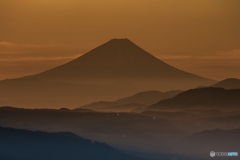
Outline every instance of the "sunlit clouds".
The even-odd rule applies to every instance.
[[[240,78],[236,71],[239,70],[240,65],[234,62],[239,59],[240,41],[240,34],[239,30],[240,26],[240,0],[194,0],[173,0],[169,1],[165,0],[118,0],[114,1],[108,0],[91,0],[87,1],[71,0],[60,0],[56,1],[52,0],[10,0],[12,1],[2,0],[0,3],[0,55],[1,66],[0,71],[9,71],[6,76],[1,72],[2,78],[12,78],[11,73],[14,75],[20,73],[19,70],[24,65],[24,73],[27,75],[28,66],[33,74],[35,67],[37,72],[69,61],[114,38],[128,38],[142,48],[171,65],[187,71],[214,79],[221,79],[231,77]],[[13,68],[9,70],[9,69],[6,65],[19,65],[15,72]],[[37,67],[32,62],[40,63]],[[43,65],[41,70],[40,60]]]

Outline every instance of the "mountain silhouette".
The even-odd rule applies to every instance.
[[[122,81],[124,82],[138,84],[142,86],[145,86],[145,90],[153,89],[157,87],[161,90],[180,89],[184,89],[198,86],[199,85],[212,85],[215,81],[182,71],[171,66],[160,60],[142,49],[129,40],[127,39],[112,39],[106,43],[96,48],[74,60],[58,67],[54,68],[33,76],[34,77],[42,80],[80,83],[95,84],[114,84]]]
[[[240,79],[232,78],[228,78],[230,79],[226,79],[215,84],[210,87],[215,87],[227,89],[240,89]]]
[[[164,99],[171,98],[184,91],[177,90],[169,91],[164,93],[162,92],[153,90],[153,91],[140,92],[140,93],[135,94],[132,96],[119,99],[115,101],[109,102],[111,101],[102,101],[96,102],[89,104],[85,105],[79,108],[87,109],[91,109],[101,111],[107,111],[118,112],[120,111],[125,112],[123,111],[128,112],[137,109],[136,111],[138,111],[140,108],[143,109],[148,106],[151,105],[152,105]]]
[[[228,90],[226,90],[222,88],[216,88],[211,87],[207,88],[204,88],[192,89],[179,94],[176,96],[172,98],[163,100],[157,103],[146,108],[146,110],[172,110],[191,109],[209,109],[230,110],[240,110],[239,106],[240,100],[240,89]]]
[[[83,137],[100,142],[103,142],[121,151],[137,156],[144,157],[140,152],[150,151],[149,148],[160,150],[164,150],[169,142],[168,139],[175,138],[186,134],[169,121],[158,118],[154,119],[153,117],[134,113],[120,113],[86,112],[80,112],[73,110],[45,109],[26,109],[7,107],[0,107],[0,126],[26,129],[31,130],[39,130],[47,132],[55,132],[64,131],[71,132],[80,136]],[[1,146],[3,145],[2,140],[7,137],[2,135],[0,129],[0,140],[1,144],[0,149],[0,156],[1,154]],[[50,143],[52,139],[55,139],[53,134],[49,141]],[[92,160],[100,160],[100,158],[96,158]],[[99,154],[92,152],[88,152],[97,155]],[[110,150],[108,154],[112,155]],[[78,154],[82,154],[80,150]],[[149,160],[152,158],[145,158]],[[61,153],[62,149],[58,152]],[[35,143],[37,147],[39,145]],[[11,146],[16,146],[15,144]],[[79,158],[85,160],[84,158]]]
[[[140,92],[140,93],[135,94],[132,96],[123,98],[116,101],[114,102],[122,104],[133,103],[138,103],[146,105],[150,105],[154,104],[163,99],[171,98],[184,91],[177,90],[169,91],[164,93],[162,92],[153,90],[153,91]]]
[[[91,140],[82,138],[72,133],[68,132],[62,132],[52,133],[37,131],[33,131],[17,129],[0,127],[0,143],[1,141],[0,150],[0,157],[6,157],[11,160],[13,159],[30,160],[66,160],[76,160],[80,159],[89,160],[110,160],[115,159],[120,160],[124,159],[131,160],[139,160],[141,159],[124,153],[118,150],[103,143],[96,142],[96,141],[92,143]]]
[[[217,82],[206,78],[182,71],[171,66],[153,56],[136,45],[127,39],[113,39],[108,42],[96,48],[74,60],[60,66],[35,75],[28,76],[19,78],[0,81],[0,106],[4,106],[8,105],[13,106],[33,108],[76,108],[83,105],[102,100],[107,101],[113,101],[121,97],[125,97],[140,92],[152,90],[159,90],[164,92],[171,90],[185,90],[199,86],[209,86]],[[140,103],[138,102],[130,102],[133,103]]]

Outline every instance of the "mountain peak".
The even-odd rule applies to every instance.
[[[115,38],[99,46],[76,59],[70,62],[60,66],[33,76],[45,80],[69,82],[75,82],[79,83],[93,81],[97,82],[104,81],[108,83],[111,81],[112,84],[115,84],[120,81],[129,82],[134,84],[137,82],[144,83],[148,86],[150,85],[155,87],[146,87],[141,91],[148,90],[157,89],[167,91],[163,88],[169,88],[169,90],[176,89],[181,89],[190,88],[186,86],[194,87],[197,85],[212,85],[215,81],[210,80],[190,73],[185,72],[173,67],[157,58],[141,48],[128,39],[127,38],[119,39]],[[156,89],[156,84],[158,86]]]
[[[123,38],[117,39],[119,38],[113,38],[115,39],[110,39],[112,40],[108,41],[108,43],[112,43],[113,45],[113,43],[118,44],[124,44],[135,45],[132,41],[127,38]]]
[[[115,39],[111,39],[110,41],[131,41],[127,38],[113,38]]]
[[[128,53],[130,52],[125,49],[130,49],[131,47],[131,51],[137,50],[138,49],[142,49],[130,40],[127,38],[123,38],[117,39],[119,38],[115,38],[113,39],[112,39],[96,48],[94,50],[96,49],[103,48],[105,49],[105,54],[109,49],[110,51],[110,47],[111,48],[116,50],[112,50],[112,53],[120,53],[117,51],[123,51],[121,52],[125,51],[123,52]]]
[[[110,48],[112,49],[112,53],[120,53],[117,51],[123,51],[127,53],[126,49],[130,49],[131,48],[135,50],[141,48],[135,44],[130,40],[126,38],[122,38],[118,39],[119,38],[115,38],[110,40],[109,41],[102,45],[101,45],[98,47],[94,49],[95,51],[95,49],[104,48],[105,52],[104,50],[105,53],[110,50]],[[113,50],[114,49],[116,50]]]

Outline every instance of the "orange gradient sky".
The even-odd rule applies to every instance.
[[[240,0],[144,0],[56,0],[0,0],[0,79],[13,78],[30,74],[34,74],[59,65],[69,61],[113,38],[128,38],[139,46],[157,57],[173,66],[183,70],[213,79],[220,80],[231,77],[240,78],[240,14]]]

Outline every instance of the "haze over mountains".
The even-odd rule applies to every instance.
[[[186,91],[175,90],[166,92],[165,93],[158,91],[151,91],[141,92],[129,97],[124,98],[114,101],[102,101],[96,102],[82,106],[81,108],[97,110],[97,111],[128,112],[141,112],[145,110],[170,110],[175,109],[173,110],[190,109],[218,109],[222,110],[229,109],[235,109],[239,110],[237,106],[238,106],[238,100],[239,96],[238,89],[240,85],[240,79],[229,78],[231,79],[226,79],[208,87],[200,87]],[[228,90],[230,89],[236,89],[234,90]]]
[[[207,87],[203,88],[198,88],[185,91],[171,91],[167,92],[153,91],[141,92],[128,97],[122,98],[115,101],[103,101],[97,102],[78,108],[72,110],[65,108],[59,110],[51,109],[26,109],[7,107],[0,107],[0,126],[28,129],[31,130],[39,130],[51,132],[68,131],[72,132],[82,137],[98,141],[104,142],[118,149],[144,158],[156,160],[162,159],[171,160],[173,159],[186,160],[194,159],[199,160],[208,159],[210,150],[217,151],[231,149],[230,151],[235,151],[239,147],[238,142],[233,139],[239,138],[240,118],[240,89],[227,89],[215,87]],[[224,87],[228,83],[228,79],[217,83]],[[6,152],[0,153],[0,157],[7,157]],[[46,82],[49,83],[70,84],[62,82]],[[227,139],[219,143],[222,138]],[[121,112],[132,112],[130,113],[119,113]],[[74,86],[78,84],[72,84]]]
[[[161,91],[190,89],[201,85],[206,86],[214,84],[215,81],[182,71],[171,66],[158,59],[142,49],[127,39],[113,39],[108,42],[100,46],[72,61],[55,68],[46,71],[35,75],[14,79],[0,81],[0,106],[6,105],[33,108],[41,108],[45,107],[54,108],[61,108],[63,107],[76,108],[82,105],[97,101],[104,100],[113,101],[117,99],[141,92],[151,90],[159,90]]]
[[[152,117],[134,113],[119,113],[121,114],[113,113],[91,112],[83,112],[76,110],[72,110],[40,109],[25,109],[6,107],[0,107],[0,126],[33,130],[38,130],[50,132],[71,132],[85,138],[106,143],[111,146],[127,153],[130,151],[149,150],[148,148],[154,148],[155,150],[159,150],[157,147],[165,148],[163,142],[167,143],[168,139],[164,136],[173,137],[178,137],[183,134],[179,129],[167,121],[159,118],[155,119]],[[157,143],[151,143],[153,142],[159,142]]]
[[[172,90],[174,91],[169,91],[164,93],[159,91],[150,91],[142,92],[135,94],[132,96],[119,99],[115,101],[104,101],[94,102],[90,104],[85,105],[79,108],[90,109],[101,111],[126,112],[131,112],[129,111],[137,112],[141,111],[145,108],[150,105],[152,105],[160,101],[161,100],[171,98],[184,91],[176,90]]]
[[[179,145],[182,146],[184,145],[184,147],[181,147],[181,152],[189,153],[190,152],[196,154],[194,155],[199,155],[204,156],[210,159],[212,159],[213,158],[208,156],[210,151],[215,151],[215,152],[219,151],[226,152],[238,152],[239,154],[240,140],[240,129],[223,130],[221,129],[215,129],[213,130],[206,130],[201,132],[195,133],[192,135],[184,138],[180,140]],[[238,155],[235,157],[231,157],[231,159],[239,159]],[[228,158],[223,158],[226,159]]]
[[[160,111],[148,111],[141,113],[118,113],[85,111],[62,109],[58,110],[54,109],[25,109],[6,107],[0,107],[0,126],[26,129],[36,131],[34,130],[39,130],[47,132],[71,132],[85,138],[106,143],[119,150],[151,160],[157,160],[161,159],[168,160],[178,159],[181,160],[203,160],[203,157],[210,157],[206,145],[210,150],[213,145],[213,150],[221,148],[226,148],[231,145],[230,151],[236,151],[239,147],[238,141],[234,141],[234,137],[239,138],[239,132],[232,132],[231,130],[240,128],[240,111],[226,112],[217,110],[199,109],[191,109],[174,112]],[[225,135],[227,131],[222,134],[218,134],[217,132],[208,132],[212,134],[204,134],[198,139],[193,133],[209,130],[214,130],[218,128],[230,131]],[[192,134],[194,137],[188,141],[183,137],[191,137]],[[69,153],[67,148],[66,151],[61,152],[62,154]],[[48,144],[55,145],[49,139]],[[64,144],[58,147],[65,149]],[[197,152],[194,148],[202,151],[204,152]],[[23,134],[27,138],[29,134]],[[7,140],[5,136],[2,136],[3,139]],[[67,139],[63,138],[60,140],[64,141]],[[54,140],[54,135],[50,138]],[[193,156],[190,158],[185,158],[189,156]],[[201,156],[199,159],[196,155]],[[223,137],[225,141],[221,141]],[[226,143],[228,139],[230,143]],[[5,153],[10,153],[3,150]],[[12,143],[16,143],[14,140]]]
[[[240,78],[239,70],[240,66],[240,9],[240,0],[123,0],[7,0],[0,0],[0,57],[0,160],[216,160],[239,160],[240,155],[233,157],[210,157],[211,151],[220,152],[233,152],[240,153]],[[121,39],[116,37],[131,37]]]
[[[92,143],[91,140],[82,138],[72,133],[68,132],[50,133],[46,132],[23,130],[19,129],[7,128],[0,127],[0,143],[1,141],[0,150],[0,159],[3,160],[50,160],[77,160],[81,159],[88,160],[111,160],[113,159],[120,160],[124,159],[129,160],[140,160],[140,158],[128,155],[118,150],[103,143],[96,142]]]

